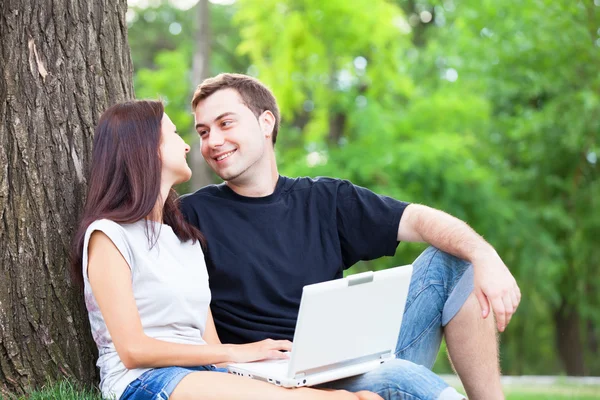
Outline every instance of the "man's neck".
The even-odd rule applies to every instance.
[[[277,166],[273,157],[269,170],[264,172],[260,171],[254,172],[253,176],[245,177],[247,178],[233,181],[227,181],[226,184],[236,193],[242,196],[249,197],[264,197],[273,194],[278,181],[279,175]]]

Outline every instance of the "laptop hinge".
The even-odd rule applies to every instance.
[[[368,283],[372,282],[374,278],[374,274],[372,271],[368,271],[363,273],[352,275],[348,277],[347,278],[348,282],[348,286],[353,286],[361,284]]]

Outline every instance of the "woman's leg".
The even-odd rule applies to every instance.
[[[219,372],[193,372],[183,378],[169,397],[169,400],[288,400],[382,400],[379,396],[367,392],[353,393],[342,391],[330,391],[307,388],[287,389],[256,380]]]

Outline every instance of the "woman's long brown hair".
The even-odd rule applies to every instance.
[[[153,210],[160,195],[161,173],[160,147],[161,139],[161,122],[164,112],[163,103],[156,101],[130,101],[112,106],[102,114],[95,132],[93,147],[93,154],[88,183],[88,194],[82,218],[73,241],[71,260],[72,278],[80,287],[83,283],[82,270],[83,248],[86,230],[92,222],[101,219],[108,219],[118,223],[133,223],[148,217]],[[198,229],[186,222],[177,204],[177,193],[172,189],[165,202],[162,214],[164,223],[170,226],[181,241],[196,240],[205,245],[204,237]],[[147,225],[146,233],[154,232],[154,225]]]

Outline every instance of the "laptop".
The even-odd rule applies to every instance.
[[[260,380],[288,388],[315,385],[368,372],[395,358],[395,352],[412,274],[412,264],[375,272],[365,272],[334,280],[305,286],[303,290],[291,353],[287,360],[270,360],[247,363],[233,363],[228,365],[228,371],[233,374]]]

